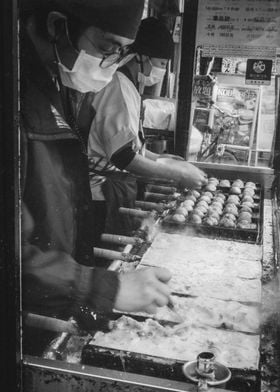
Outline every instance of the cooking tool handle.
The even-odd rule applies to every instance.
[[[24,321],[25,325],[32,327],[39,328],[51,331],[58,332],[66,332],[72,334],[76,334],[74,335],[80,334],[79,328],[71,321],[67,321],[59,319],[41,315],[30,313],[24,313]]]
[[[120,235],[110,234],[105,233],[101,235],[101,240],[105,242],[107,242],[119,244],[131,244],[133,245],[142,243],[144,241],[141,239],[136,237],[132,237]]]

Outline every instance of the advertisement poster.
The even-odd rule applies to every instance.
[[[259,102],[259,87],[248,87],[232,85],[219,85],[218,88],[216,98],[216,107],[213,119],[213,123],[214,137],[223,128],[222,134],[220,138],[220,143],[228,144],[245,148],[250,148],[253,142],[256,125],[256,121]]]

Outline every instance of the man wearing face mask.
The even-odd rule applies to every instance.
[[[92,95],[109,83],[119,61],[125,56],[128,47],[134,40],[143,10],[144,0],[23,0],[21,6],[21,143],[23,214],[22,232],[23,283],[22,288],[23,310],[35,313],[67,319],[73,315],[81,319],[81,309],[89,308],[90,312],[109,312],[114,308],[124,311],[155,311],[157,307],[167,304],[170,293],[167,284],[171,274],[166,269],[150,269],[119,275],[114,272],[92,268],[94,264],[91,237],[89,231],[89,208],[91,201],[88,172],[88,158],[86,149],[89,127],[96,113],[91,106]]]
[[[162,81],[164,77],[168,61],[173,57],[174,45],[171,34],[162,22],[155,18],[151,17],[142,21],[135,41],[131,49],[135,54],[129,55],[133,58],[120,68],[106,88],[96,95],[93,102],[93,106],[97,113],[92,124],[89,139],[88,147],[92,177],[91,178],[91,187],[93,199],[93,207],[100,218],[100,227],[95,226],[95,233],[96,245],[102,232],[124,234],[128,235],[135,226],[133,221],[128,217],[117,212],[120,206],[133,207],[137,192],[136,179],[130,176],[128,172],[138,175],[175,180],[181,187],[198,188],[206,183],[205,174],[194,166],[184,161],[177,161],[178,165],[166,165],[156,160],[160,157],[144,148],[144,139],[141,125],[141,97],[139,93],[143,93],[145,86],[151,86]]]

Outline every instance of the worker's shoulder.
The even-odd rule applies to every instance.
[[[96,110],[101,107],[118,107],[118,110],[124,110],[128,105],[140,105],[140,97],[137,90],[133,84],[125,75],[120,72],[116,72],[113,76],[112,79],[108,85],[95,95],[93,102],[93,105]]]
[[[117,84],[118,82],[121,92],[122,96],[127,99],[132,100],[132,99],[140,102],[140,96],[135,86],[131,80],[125,75],[121,72],[117,71],[115,75],[116,83]]]

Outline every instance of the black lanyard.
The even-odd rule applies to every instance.
[[[64,86],[62,83],[61,77],[58,66],[59,61],[59,57],[57,51],[56,45],[57,44],[53,43],[53,48],[57,66],[57,73],[56,77],[59,88],[59,92],[61,97],[61,100],[66,120],[76,135],[79,141],[82,153],[88,156],[87,148],[87,144],[84,138],[73,114],[73,107],[71,102],[70,93],[70,89]]]

